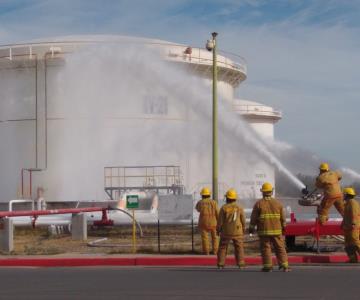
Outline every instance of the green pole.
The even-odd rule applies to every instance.
[[[213,114],[212,119],[213,119],[212,134],[212,180],[213,200],[218,201],[218,118],[217,95],[217,44],[216,39],[217,33],[213,32],[212,34],[214,46],[213,49],[213,102],[212,106],[213,110]]]

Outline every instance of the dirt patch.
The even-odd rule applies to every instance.
[[[14,235],[14,250],[10,255],[40,255],[73,254],[123,254],[132,253],[132,230],[131,226],[121,226],[123,227],[105,228],[88,228],[88,242],[71,240],[71,233],[52,234],[45,228],[16,228]],[[201,239],[196,227],[194,229],[194,235],[192,241],[192,230],[191,226],[185,225],[179,226],[163,225],[160,229],[160,239],[159,239],[157,226],[143,226],[143,237],[137,236],[137,253],[150,254],[155,254],[159,253],[159,240],[160,242],[160,253],[165,254],[201,254]],[[244,246],[246,255],[259,255],[259,244],[256,236],[251,237],[247,235],[244,240]],[[310,251],[314,241],[310,238],[298,238],[296,243],[297,247],[293,251]],[[320,246],[334,247],[342,250],[342,242],[328,238],[321,240]],[[228,254],[233,254],[233,247],[229,246]],[[106,238],[97,243],[95,241]]]

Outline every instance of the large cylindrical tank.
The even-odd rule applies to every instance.
[[[21,197],[34,197],[38,186],[44,187],[46,200],[54,201],[105,200],[107,196],[104,191],[104,168],[111,166],[172,165],[181,167],[186,192],[197,194],[200,188],[211,183],[211,131],[203,128],[195,130],[198,120],[193,118],[187,98],[182,101],[174,100],[171,93],[181,94],[187,86],[181,83],[184,78],[174,76],[166,81],[166,74],[161,78],[163,65],[157,60],[164,60],[171,64],[186,68],[187,72],[200,78],[205,86],[198,90],[211,98],[212,55],[206,50],[154,40],[118,37],[78,37],[0,47],[0,137],[4,142],[0,144],[0,202]],[[228,187],[238,188],[241,197],[250,198],[257,197],[253,185],[249,188],[248,181],[264,182],[264,178],[256,177],[264,173],[271,174],[269,165],[265,163],[254,169],[252,158],[243,159],[236,148],[223,147],[227,140],[220,137],[220,193],[224,193]],[[246,63],[242,60],[237,61],[220,54],[218,58],[219,95],[222,100],[232,102],[235,88],[246,78]],[[257,119],[248,120],[261,134],[271,135],[266,115],[264,124],[259,115]],[[125,43],[151,49],[152,53],[134,53],[120,49]],[[90,44],[99,46],[87,52],[82,53]],[[119,49],[126,60],[115,59]],[[115,45],[117,50],[109,50],[105,45]],[[266,178],[275,181],[269,174]],[[159,84],[163,79],[166,84]]]
[[[282,117],[282,113],[269,106],[257,102],[240,99],[234,99],[233,106],[234,111],[242,118],[246,120],[257,134],[260,136],[266,141],[272,142],[274,139],[274,124],[278,122]],[[275,171],[273,166],[264,160],[255,160],[252,166],[252,172],[246,173],[248,174],[242,173],[240,183],[245,193],[247,192],[250,198],[260,198],[261,194],[260,190],[261,186],[264,182],[268,182],[275,183]]]

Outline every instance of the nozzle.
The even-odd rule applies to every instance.
[[[302,189],[302,194],[305,196],[309,194],[309,192],[307,188],[308,187],[306,187]]]

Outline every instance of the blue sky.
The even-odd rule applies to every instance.
[[[360,103],[360,0],[343,1],[339,0],[279,0],[275,1],[255,0],[201,0],[197,1],[175,0],[139,1],[105,0],[101,1],[83,0],[0,0],[0,43],[3,44],[53,36],[83,34],[112,34],[131,35],[155,38],[202,47],[212,30],[219,32],[219,48],[244,56],[248,62],[248,78],[237,92],[238,97],[265,103],[282,110],[285,118],[277,125],[276,134],[278,139],[314,152],[325,159],[339,162],[341,165],[353,167],[360,172],[360,160],[357,150],[360,146],[358,135]]]

